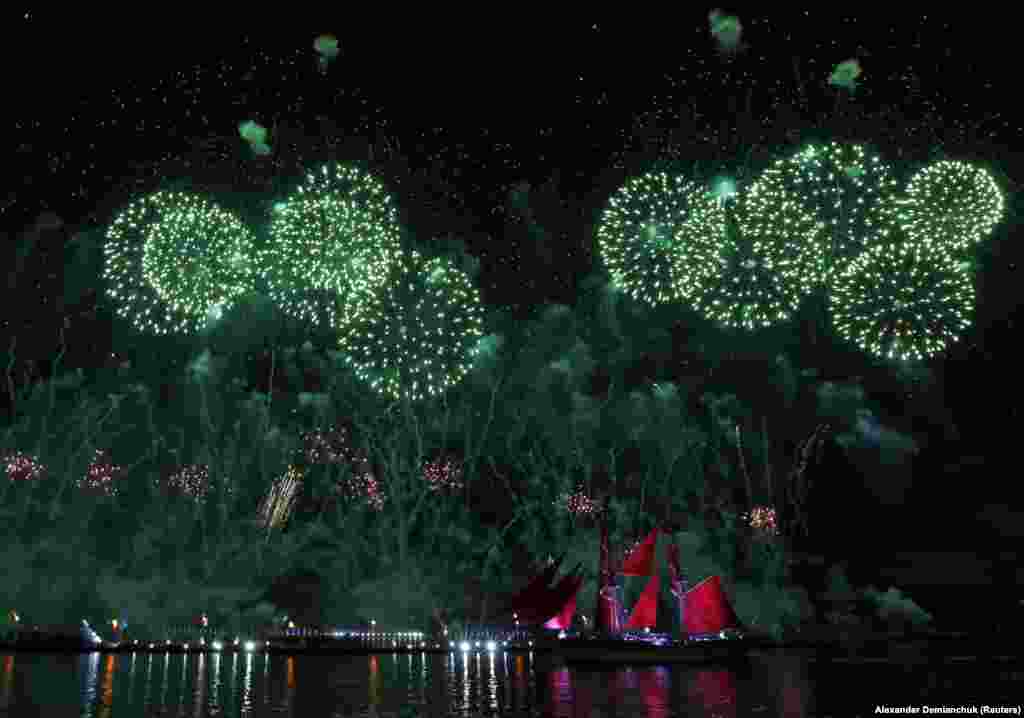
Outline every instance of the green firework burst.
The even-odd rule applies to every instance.
[[[426,259],[412,250],[394,263],[383,287],[375,292],[365,289],[349,295],[347,302],[355,306],[346,312],[354,319],[340,334],[339,346],[350,367],[377,392],[388,397],[415,400],[440,394],[460,381],[470,370],[482,333],[482,306],[479,293],[468,275],[443,258]]]
[[[943,160],[931,164],[916,172],[908,183],[904,196],[895,201],[900,224],[910,238],[916,241],[938,241],[951,248],[962,249],[979,243],[990,236],[994,228],[1002,219],[1005,209],[1004,195],[993,177],[985,170],[961,161]]]
[[[933,243],[896,243],[890,242],[871,247],[853,261],[837,278],[829,302],[838,334],[870,354],[883,358],[921,360],[934,355],[956,340],[969,325],[974,306],[975,294],[969,275],[948,251]]]
[[[687,300],[700,285],[701,264],[688,260],[694,252],[706,251],[705,245],[715,244],[725,227],[723,206],[699,184],[665,172],[652,172],[630,179],[612,195],[600,219],[597,236],[601,254],[615,285],[634,298],[651,305]]]
[[[355,318],[340,313],[345,306],[358,309],[343,300],[351,292],[375,291],[382,286],[399,249],[400,228],[394,203],[379,180],[359,168],[338,164],[329,164],[311,173],[287,201],[275,207],[268,247],[259,254],[259,269],[268,286],[269,295],[287,315],[305,322],[340,329]]]
[[[821,264],[816,273],[818,283],[828,284],[849,262],[866,248],[885,240],[895,228],[892,200],[898,187],[890,165],[861,145],[833,142],[825,145],[809,145],[790,157],[777,160],[756,181],[764,195],[775,192],[797,197],[806,209],[815,213],[825,226],[818,239],[822,244]]]
[[[107,284],[106,295],[116,303],[116,313],[142,331],[158,334],[198,332],[218,317],[254,286],[254,271],[251,263],[254,252],[254,237],[238,217],[200,196],[176,191],[159,191],[134,201],[119,213],[107,229],[104,248],[104,278]]]
[[[778,190],[765,191],[763,186],[754,185],[740,197],[722,240],[708,252],[695,253],[686,259],[716,270],[702,274],[702,285],[694,297],[694,305],[711,320],[730,327],[757,329],[788,320],[794,314],[803,298],[814,288],[815,269],[820,266],[822,249],[818,236],[824,227],[816,215],[805,208],[796,197]]]

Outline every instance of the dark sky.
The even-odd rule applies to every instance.
[[[904,10],[855,12],[790,9],[761,15],[735,9],[743,24],[744,52],[726,60],[709,34],[708,7],[682,4],[662,15],[621,6],[613,16],[545,18],[528,8],[488,5],[458,16],[344,18],[314,27],[289,23],[281,6],[210,23],[189,10],[165,14],[5,10],[4,169],[0,198],[0,231],[13,238],[48,210],[73,229],[104,224],[137,188],[153,188],[200,146],[238,151],[237,123],[246,119],[286,124],[314,147],[328,126],[335,137],[358,138],[384,152],[396,147],[419,178],[397,188],[418,232],[435,235],[444,220],[481,259],[490,302],[518,306],[573,297],[576,279],[591,267],[594,214],[638,157],[656,156],[739,173],[756,170],[771,148],[816,136],[814,127],[841,110],[847,130],[909,168],[944,150],[993,168],[1007,192],[1009,214],[983,253],[977,320],[963,343],[933,365],[945,386],[942,410],[952,412],[964,442],[914,480],[916,496],[955,496],[974,471],[989,503],[1004,503],[1010,494],[1005,470],[985,469],[985,457],[1013,456],[1020,392],[1014,336],[1021,291],[1014,190],[1020,185],[1022,127],[1012,25],[993,15]],[[17,330],[31,315],[36,336],[52,337],[60,316],[90,313],[84,305],[53,307],[67,253],[44,234],[31,279],[19,278],[16,309],[8,299],[4,327]],[[524,182],[546,190],[565,233],[551,247],[533,248],[505,228],[508,191]],[[857,57],[865,72],[852,106],[825,82],[836,63]],[[337,35],[343,51],[325,75],[319,72],[312,39],[322,32]],[[236,179],[235,191],[265,190],[266,167]],[[954,455],[964,455],[965,469],[943,474]],[[9,241],[2,262],[15,254]]]

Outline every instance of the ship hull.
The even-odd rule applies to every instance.
[[[637,641],[610,639],[565,639],[540,649],[549,651],[551,656],[568,664],[638,665],[647,664],[682,664],[697,665],[731,663],[746,658],[752,650],[763,647],[763,642],[758,640],[730,639],[679,642],[657,645]]]

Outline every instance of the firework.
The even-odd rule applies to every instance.
[[[305,432],[300,437],[303,446],[301,450],[305,461],[310,464],[338,464],[356,461],[361,458],[361,453],[351,446],[351,432],[345,427],[332,426],[325,430],[318,429]]]
[[[253,235],[234,215],[198,196],[180,192],[160,191],[134,201],[118,214],[106,231],[104,275],[107,296],[116,303],[116,313],[141,331],[157,334],[178,333],[189,334],[206,328],[232,306],[240,295],[251,290],[254,277],[250,263],[253,252]]]
[[[386,498],[380,487],[378,482],[370,470],[365,468],[344,479],[339,483],[338,490],[343,496],[352,501],[363,502],[374,511],[382,511]]]
[[[415,400],[440,394],[460,381],[470,371],[483,330],[481,298],[470,277],[443,258],[425,259],[413,250],[395,264],[383,290],[350,295],[351,313],[360,316],[340,333],[339,346],[345,361],[376,392],[388,397]]]
[[[703,274],[698,291],[694,292],[693,304],[710,319],[726,326],[756,329],[787,320],[793,315],[804,297],[813,289],[812,277],[821,263],[821,246],[817,241],[823,226],[815,215],[802,206],[793,195],[776,188],[768,192],[765,185],[755,184],[739,199],[728,230],[714,247],[693,254],[688,261],[697,261],[706,267],[718,267],[716,272]]]
[[[988,238],[997,224],[1001,221],[1005,210],[1005,199],[995,180],[985,170],[960,161],[944,160],[930,164],[916,173],[909,181],[904,196],[894,202],[897,208],[900,225],[913,241],[936,241],[951,248],[962,249],[978,243]]]
[[[778,535],[778,527],[776,519],[776,512],[773,507],[763,506],[754,506],[750,512],[743,517],[750,527],[761,536],[766,537]]]
[[[577,486],[573,492],[561,495],[555,502],[556,506],[564,509],[570,514],[576,515],[593,514],[598,510],[598,503],[587,495],[583,486]]]
[[[695,259],[716,245],[724,235],[726,224],[723,204],[718,197],[698,184],[664,172],[654,172],[630,179],[611,197],[600,218],[597,235],[601,255],[615,285],[634,298],[651,306],[685,300],[694,294],[705,266]]]
[[[0,458],[0,463],[5,467],[8,478],[12,481],[24,481],[37,480],[45,474],[45,468],[36,457],[20,452],[12,452]]]
[[[270,296],[286,314],[302,321],[341,330],[359,314],[359,303],[343,301],[351,292],[373,294],[383,286],[399,248],[400,229],[395,205],[379,180],[357,168],[334,163],[309,174],[302,185],[283,203],[277,206],[270,226],[270,244],[258,256],[259,271],[268,283]]]
[[[776,161],[756,181],[754,186],[766,203],[779,205],[795,200],[807,211],[813,213],[824,226],[817,236],[821,246],[821,261],[815,272],[815,280],[826,285],[856,256],[865,249],[888,239],[896,225],[892,202],[898,184],[889,165],[861,145],[832,142],[826,145],[809,145],[792,156]]]
[[[303,472],[301,468],[291,465],[282,476],[275,479],[268,493],[258,508],[259,519],[265,528],[281,528],[288,520],[295,505],[303,477]]]
[[[423,463],[422,471],[423,477],[431,491],[452,490],[458,490],[464,488],[463,478],[463,468],[460,462],[446,458]]]
[[[200,504],[204,503],[211,488],[209,470],[206,465],[198,464],[191,464],[181,467],[166,479],[164,487],[168,492],[186,497]]]
[[[84,476],[77,480],[76,484],[83,492],[94,495],[110,497],[118,495],[119,491],[117,483],[122,477],[122,467],[111,463],[108,452],[96,449],[93,461],[90,464]]]
[[[974,304],[974,290],[968,274],[952,256],[938,245],[916,242],[903,244],[889,243],[873,247],[854,260],[837,279],[829,301],[837,333],[870,354],[884,358],[921,360],[940,352],[969,326]]]

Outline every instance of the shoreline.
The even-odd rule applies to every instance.
[[[945,631],[915,632],[847,631],[827,637],[791,637],[778,641],[762,637],[716,640],[705,648],[708,663],[716,662],[727,646],[731,655],[767,657],[780,653],[801,655],[814,660],[866,662],[928,662],[1013,661],[1024,660],[1024,650],[1010,635]],[[464,648],[460,642],[442,643],[434,641],[389,646],[336,638],[250,640],[237,642],[159,641],[90,642],[77,637],[53,635],[0,641],[0,653],[77,653],[218,654],[321,655],[428,654],[471,653],[507,653],[532,655],[557,660],[563,658],[558,639],[539,640],[531,644],[525,642],[475,642]],[[570,653],[582,662],[613,664],[675,662],[676,653],[690,657],[685,662],[700,662],[702,648],[700,640],[676,644],[661,649],[641,642],[625,641],[618,645],[596,640],[590,646],[587,639],[575,639]]]

